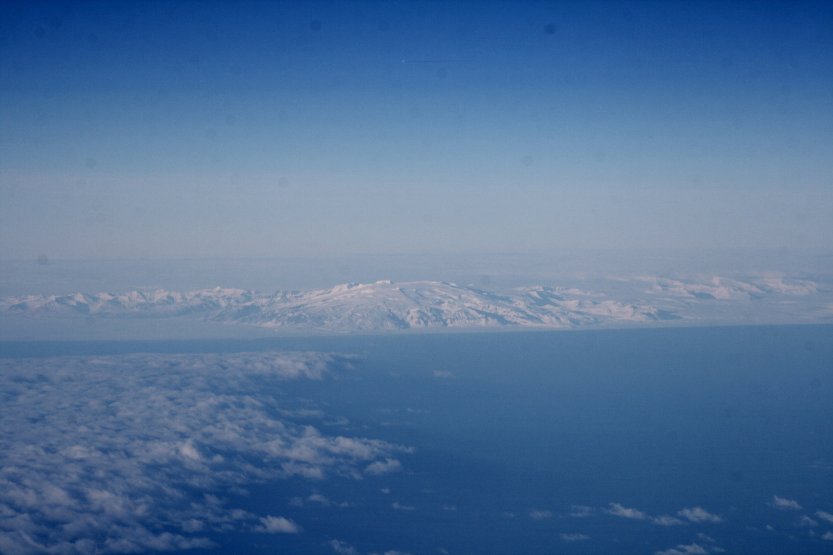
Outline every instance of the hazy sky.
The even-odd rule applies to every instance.
[[[830,2],[692,3],[359,2],[308,3],[122,2],[87,3],[3,2],[0,17],[0,258],[181,257],[360,253],[505,252],[588,247],[830,247],[833,230],[833,7]]]

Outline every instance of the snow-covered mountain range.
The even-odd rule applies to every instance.
[[[431,281],[355,283],[338,285],[332,288],[301,291],[281,291],[269,294],[249,290],[218,288],[181,292],[162,290],[137,290],[121,293],[15,296],[0,300],[0,313],[4,316],[115,318],[158,318],[181,317],[287,331],[364,332],[417,329],[516,327],[559,329],[586,326],[616,326],[677,320],[710,323],[826,321],[833,313],[829,292],[820,292],[818,284],[812,281],[766,277],[751,281],[712,277],[692,281],[650,276],[628,278],[608,278],[603,294],[577,288],[532,286],[495,292],[468,285]]]
[[[369,284],[343,284],[332,288],[306,291],[283,291],[272,294],[261,294],[248,290],[215,288],[181,293],[163,290],[69,295],[64,296],[42,295],[8,298],[0,303],[0,308],[5,313],[69,315],[74,314],[108,317],[139,317],[192,316],[210,320],[264,327],[334,331],[370,331],[421,328],[469,328],[506,326],[560,328],[603,324],[607,322],[643,322],[674,318],[674,315],[645,304],[628,304],[578,290],[546,287],[527,287],[500,294],[472,287],[443,282],[422,281],[398,283],[379,281]]]
[[[0,300],[0,313],[5,319],[21,317],[62,319],[75,316],[109,319],[166,318],[177,317],[290,331],[357,332],[418,329],[518,327],[522,328],[573,328],[583,326],[616,326],[674,321],[698,323],[787,323],[830,321],[833,314],[831,287],[807,280],[767,276],[743,280],[712,276],[690,279],[649,276],[611,277],[595,283],[602,292],[594,293],[583,288],[531,286],[496,292],[469,285],[432,281],[349,283],[326,289],[264,293],[249,290],[216,288],[184,292],[161,290],[138,290],[120,293],[14,296]]]

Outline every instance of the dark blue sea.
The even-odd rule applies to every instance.
[[[795,326],[787,327],[729,327],[559,332],[442,334],[183,342],[2,343],[3,358],[119,354],[136,352],[181,353],[303,350],[356,354],[346,368],[324,379],[286,382],[273,392],[289,407],[316,407],[315,425],[325,433],[373,438],[409,448],[396,456],[402,467],[379,475],[284,478],[217,493],[251,513],[281,515],[301,526],[301,534],[266,534],[234,529],[207,532],[218,548],[191,552],[266,553],[408,553],[415,554],[684,553],[833,553],[833,326]]]

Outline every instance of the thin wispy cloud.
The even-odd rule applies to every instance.
[[[682,509],[676,514],[694,523],[719,523],[724,520],[718,515],[709,512],[701,507],[697,506],[695,507]]]
[[[618,503],[610,503],[606,511],[608,514],[623,518],[637,520],[644,520],[649,517],[647,514],[637,509],[625,507]]]
[[[826,521],[830,523],[833,523],[833,513],[831,513],[824,511],[818,511],[814,514],[820,519]]]
[[[817,521],[806,515],[802,515],[799,519],[798,524],[799,526],[813,528],[819,526],[819,524]]]
[[[331,507],[346,508],[352,505],[347,501],[337,502],[319,493],[313,493],[305,498],[299,497],[294,497],[288,502],[292,506],[301,507],[313,505],[323,507]]]
[[[259,532],[273,534],[297,534],[301,532],[301,528],[293,521],[284,517],[267,515],[269,516],[260,518],[260,525],[254,528],[254,531]]]
[[[570,508],[569,516],[576,518],[584,518],[592,516],[594,513],[594,508],[589,506],[583,505],[572,505]]]
[[[359,555],[359,551],[354,547],[348,543],[340,540],[333,539],[326,543],[337,555]]]
[[[375,461],[367,466],[363,471],[367,474],[374,475],[380,475],[398,471],[401,470],[402,466],[399,460],[392,458],[386,458],[385,460]]]
[[[685,522],[675,517],[668,515],[662,515],[658,516],[655,516],[650,519],[652,523],[662,526],[675,526],[684,525]]]
[[[577,542],[590,540],[590,536],[584,534],[578,533],[562,533],[558,535],[562,541],[567,542]]]
[[[701,507],[684,508],[677,512],[677,516],[667,515],[651,515],[636,508],[626,507],[619,503],[611,502],[603,511],[610,515],[632,520],[647,521],[659,526],[680,526],[689,523],[717,523],[722,522],[722,518],[705,510]],[[570,516],[589,516],[593,513],[590,507],[579,507],[578,509],[574,506]]]
[[[782,510],[801,510],[802,506],[798,502],[794,500],[773,495],[772,499],[770,500],[769,505],[777,509]]]
[[[700,545],[695,543],[690,544],[681,544],[669,549],[655,552],[654,555],[705,555],[709,553],[707,549]]]

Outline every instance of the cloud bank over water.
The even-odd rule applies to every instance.
[[[225,493],[240,494],[256,483],[293,477],[320,481],[332,475],[360,479],[368,468],[394,472],[402,466],[396,457],[409,449],[374,439],[327,434],[305,422],[281,401],[281,384],[289,380],[319,380],[351,363],[348,357],[316,353],[238,353],[173,355],[144,354],[0,360],[0,552],[11,554],[43,552],[69,553],[161,551],[212,547],[217,533],[239,531],[279,534],[303,534],[303,525],[279,514],[254,514],[234,506]]]

